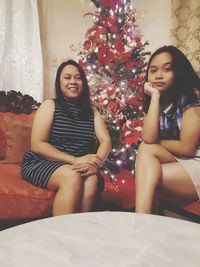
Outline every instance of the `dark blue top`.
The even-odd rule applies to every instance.
[[[84,119],[82,115],[83,111],[76,103],[66,100],[66,104],[70,111],[70,115],[65,111],[63,109],[61,105],[55,102],[55,108],[54,119],[52,124],[51,133],[49,140],[50,145],[51,144],[60,150],[74,156],[82,156],[91,153],[96,153],[96,139],[94,127],[94,113],[89,114],[88,118]]]
[[[182,118],[184,111],[192,107],[199,106],[200,106],[200,91],[194,88],[193,95],[194,96],[192,101],[188,99],[185,95],[182,95],[177,105],[172,104],[167,108],[164,110],[162,110],[162,106],[159,108],[161,109],[160,116],[160,139],[162,140],[166,139],[167,140],[179,140],[180,138],[180,132],[182,120]],[[198,148],[200,148],[200,143],[199,141]]]

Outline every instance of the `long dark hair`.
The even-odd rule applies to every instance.
[[[191,64],[185,55],[177,48],[173,46],[163,46],[156,50],[151,56],[148,63],[146,73],[145,81],[148,81],[148,71],[151,63],[154,57],[159,54],[164,52],[168,52],[172,57],[172,66],[174,73],[174,83],[171,90],[167,93],[173,103],[177,103],[177,102],[181,95],[185,95],[188,98],[192,100],[193,98],[193,90],[195,89],[200,90],[200,79],[194,70]],[[144,98],[144,112],[147,112],[149,107],[151,97],[145,95]]]
[[[90,99],[90,92],[88,83],[87,78],[85,72],[81,66],[76,62],[75,61],[70,59],[65,62],[61,63],[57,70],[55,82],[56,98],[56,102],[57,102],[62,105],[63,110],[68,111],[66,104],[66,101],[61,89],[60,83],[60,79],[61,73],[64,67],[68,65],[72,65],[76,67],[78,70],[80,74],[81,79],[83,83],[83,90],[81,95],[78,101],[79,108],[82,109],[83,113],[82,112],[83,116],[90,116],[88,115],[92,113],[92,107]]]

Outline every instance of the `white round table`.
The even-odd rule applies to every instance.
[[[95,212],[91,213],[87,213],[67,215],[44,219],[14,227],[0,232],[0,266],[5,267],[54,267],[61,266],[100,267],[104,266],[113,267],[124,267],[128,266],[149,267],[193,267],[200,266],[200,225],[195,223],[182,220],[152,215],[147,215],[124,212]]]

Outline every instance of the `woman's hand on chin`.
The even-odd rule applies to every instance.
[[[144,87],[144,93],[149,96],[153,96],[155,94],[160,95],[160,94],[159,90],[152,86],[153,85],[149,82],[145,82]]]

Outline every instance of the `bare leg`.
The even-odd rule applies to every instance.
[[[169,195],[174,195],[181,198],[188,198],[192,200],[193,199],[198,199],[198,197],[193,183],[189,176],[182,165],[180,163],[176,162],[175,163],[163,164],[162,167],[162,178],[160,186],[165,192],[171,194]]]
[[[188,197],[191,199],[196,199],[197,197],[196,191],[192,182],[190,178],[185,170],[175,159],[172,155],[161,146],[156,144],[152,145],[142,143],[140,147],[138,153],[136,164],[136,212],[151,213],[153,207],[154,201],[157,196],[157,191],[160,192],[160,189],[167,191],[173,194],[178,195],[182,197]]]
[[[161,164],[167,162],[174,162],[176,161],[172,154],[171,154],[166,150],[157,144],[148,144],[142,143],[139,148],[138,153],[136,160],[136,212],[143,213],[151,213],[152,211],[153,203],[156,189],[161,179],[162,175],[162,169]]]
[[[98,181],[96,180],[98,179],[96,175],[92,175],[92,176],[87,177],[84,183],[83,197],[82,200],[81,208],[81,212],[88,212],[92,210],[93,205],[97,190]]]
[[[54,201],[53,208],[53,216],[78,212],[80,208],[80,202],[82,197],[83,189],[83,182],[84,182],[79,173],[73,171],[69,165],[64,165],[60,167],[51,175],[51,176],[47,185],[48,189],[52,190],[57,191]]]

